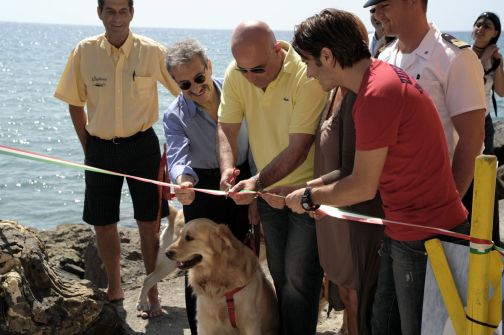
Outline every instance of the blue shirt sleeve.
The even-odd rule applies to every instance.
[[[163,122],[165,138],[167,145],[167,162],[169,175],[172,182],[175,183],[177,177],[183,174],[191,175],[195,180],[195,184],[199,181],[198,176],[191,167],[191,157],[189,148],[190,140],[186,135],[184,131],[183,122],[181,115],[184,112],[181,107],[180,95],[179,95],[164,114]]]

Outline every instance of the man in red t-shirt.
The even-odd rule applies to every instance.
[[[295,212],[317,209],[317,204],[326,204],[341,207],[372,199],[379,189],[386,219],[426,226],[460,230],[468,229],[467,213],[459,198],[451,171],[450,162],[442,126],[437,111],[431,100],[418,84],[402,70],[378,60],[371,59],[370,54],[357,29],[356,17],[350,13],[333,9],[327,9],[297,25],[293,45],[307,65],[307,75],[316,78],[327,92],[340,85],[358,94],[353,113],[356,136],[356,148],[354,169],[351,175],[331,185],[296,190],[286,197],[286,204]],[[373,330],[382,328],[382,324],[399,319],[395,314],[399,312],[400,324],[390,324],[389,329],[400,329],[405,334],[420,334],[426,263],[424,241],[435,234],[424,231],[389,224],[386,228],[378,285],[373,310]],[[387,308],[394,305],[397,298],[398,310]]]

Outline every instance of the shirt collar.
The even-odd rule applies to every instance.
[[[284,73],[287,74],[296,73],[299,69],[299,67],[300,57],[288,42],[283,41],[279,40],[280,46],[281,44],[282,49],[286,51],[286,53],[280,72],[274,80],[268,84],[268,87],[275,87]]]
[[[437,43],[437,39],[436,34],[437,28],[431,22],[429,30],[422,40],[419,46],[415,49],[414,53],[420,57],[426,59],[426,60],[430,59],[430,58]]]
[[[289,73],[293,73],[297,72],[298,68],[298,66],[296,60],[297,54],[292,47],[288,42],[282,41],[280,40],[279,42],[282,48],[283,49],[287,52],[283,62],[282,71],[285,72]]]
[[[128,36],[126,40],[123,44],[118,50],[123,53],[126,57],[127,58],[128,57],[133,45],[133,33],[130,31]],[[100,47],[106,50],[108,56],[112,56],[112,48],[115,48],[107,39],[104,33],[100,36],[101,40]]]

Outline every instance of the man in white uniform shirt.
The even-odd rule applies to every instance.
[[[444,130],[452,165],[452,171],[456,186],[466,208],[471,212],[472,200],[472,186],[475,157],[482,152],[484,133],[484,121],[487,105],[485,95],[483,77],[483,69],[475,53],[464,43],[447,34],[443,34],[432,24],[427,21],[427,0],[369,0],[364,4],[364,8],[373,6],[375,18],[381,22],[385,34],[396,36],[397,40],[393,42],[379,54],[379,58],[404,70],[419,83],[432,99],[438,111]],[[384,315],[379,315],[373,310],[373,333],[385,334],[390,325],[375,320],[384,319]],[[494,239],[498,241],[498,220],[494,225]],[[379,291],[375,299],[380,295]]]
[[[428,0],[409,1],[399,0],[368,0],[363,7],[374,6],[375,16],[382,24],[385,34],[397,36],[397,40],[389,45],[379,56],[380,59],[403,69],[425,89],[432,99],[439,113],[444,129],[452,164],[452,170],[456,185],[464,204],[471,214],[472,207],[472,184],[475,157],[482,152],[484,133],[484,120],[487,103],[485,95],[482,67],[476,55],[467,44],[439,31],[435,26],[427,21],[426,13]],[[498,220],[494,220],[494,240],[499,242]]]
[[[397,36],[397,40],[390,45],[380,54],[379,58],[401,68],[414,78],[428,93],[437,107],[444,129],[450,155],[452,159],[452,170],[457,187],[461,197],[465,195],[472,181],[474,169],[474,159],[481,152],[484,134],[484,119],[486,108],[482,68],[475,53],[470,50],[469,46],[455,40],[450,42],[433,24],[429,24],[426,16],[427,0],[408,1],[400,0],[369,0],[363,7],[375,6],[375,16],[381,23],[386,34]]]

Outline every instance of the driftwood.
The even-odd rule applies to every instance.
[[[50,265],[44,244],[34,232],[13,221],[0,221],[0,334],[119,334],[123,332],[123,321],[113,305],[106,301],[105,296],[89,281],[66,275]]]

